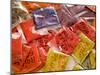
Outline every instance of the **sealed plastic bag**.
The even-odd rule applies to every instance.
[[[22,42],[21,35],[18,33],[13,33],[12,36],[12,68],[14,72],[19,72],[20,71],[22,67],[21,67],[23,63],[22,50]]]
[[[89,38],[93,41],[95,42],[96,40],[96,32],[87,21],[88,20],[82,19],[79,20],[79,21],[72,26],[74,32],[75,30],[77,32],[79,30],[82,32]]]
[[[48,53],[47,60],[45,65],[42,70],[44,72],[57,71],[61,71],[65,70],[67,64],[68,58],[69,56],[65,54],[55,50],[50,49]]]
[[[52,29],[55,25],[56,27],[60,25],[58,17],[54,8],[52,7],[47,7],[45,8],[41,8],[37,10],[33,10],[33,17],[35,21],[36,26],[34,27],[37,29],[45,28],[46,26],[46,28],[52,26],[53,26]]]
[[[82,63],[85,59],[87,55],[88,57],[89,52],[90,54],[91,48],[92,50],[95,44],[93,41],[92,41],[82,33],[79,34],[80,38],[80,42],[78,44],[74,49],[74,51],[72,55],[73,55],[73,56],[79,64],[83,64]]]
[[[76,34],[72,32],[69,28],[65,27],[61,29],[50,42],[49,44],[54,44],[52,45],[56,47],[60,49],[59,50],[67,54],[72,54],[74,49],[77,45],[78,44],[80,39],[79,38]]]

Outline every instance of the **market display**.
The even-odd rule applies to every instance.
[[[12,73],[17,74],[43,72],[54,72],[74,70],[80,70],[95,69],[96,67],[96,8],[94,5],[88,6],[90,5],[78,5],[54,3],[39,2],[27,1],[18,1],[14,0],[12,3],[12,16],[11,35],[12,56],[12,60],[11,67]]]

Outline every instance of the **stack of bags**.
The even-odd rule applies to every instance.
[[[86,6],[77,5],[57,4],[48,3],[32,2],[24,1],[15,2],[17,3],[17,8],[21,8],[15,13],[11,15],[14,17],[14,16],[18,17],[17,19],[15,18],[11,19],[14,20],[12,26],[12,72],[15,73],[22,73],[41,72],[59,71],[70,70],[74,70],[91,69],[95,69],[96,67],[96,54],[95,56],[96,51],[95,50],[96,34],[94,22],[95,18],[95,10],[90,9],[90,7]],[[20,10],[25,10],[24,15],[18,11],[22,11]],[[24,17],[26,13],[26,18],[23,18],[23,15]],[[75,11],[76,8],[79,11]],[[22,6],[22,8],[19,7]],[[90,16],[89,14],[90,12]]]

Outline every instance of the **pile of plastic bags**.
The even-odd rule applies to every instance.
[[[95,6],[77,5],[66,4],[46,3],[41,2],[17,1],[13,1],[12,4],[12,51],[12,73],[23,73],[42,72],[59,71],[76,70],[95,69],[96,67],[96,41],[96,28],[95,30],[96,22],[96,15]]]

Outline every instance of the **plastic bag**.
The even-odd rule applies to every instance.
[[[36,29],[47,28],[51,26],[53,26],[52,29],[54,26],[58,27],[56,26],[60,26],[59,20],[55,10],[53,7],[48,7],[44,8],[41,8],[37,10],[33,10],[33,17],[35,21],[36,26],[35,27]]]

